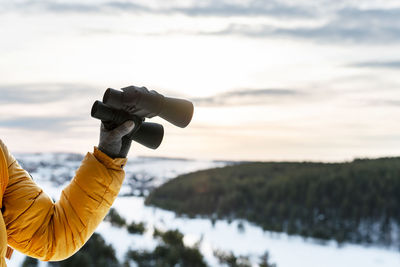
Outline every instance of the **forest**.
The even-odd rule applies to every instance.
[[[179,215],[193,217],[198,216],[207,217],[212,220],[221,219],[244,219],[260,226],[265,230],[280,232],[325,240],[335,239],[339,244],[345,242],[394,246],[400,246],[399,228],[400,224],[400,158],[381,158],[377,159],[357,159],[351,162],[339,163],[295,162],[250,162],[196,172],[180,176],[164,184],[150,193],[146,200],[146,204],[174,211]]]

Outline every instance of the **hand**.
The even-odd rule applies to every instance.
[[[103,124],[101,124],[100,135],[100,139],[98,148],[104,153],[113,158],[125,158],[129,151],[131,144],[132,140],[125,135],[129,134],[134,128],[136,124],[132,121],[127,121],[116,128],[112,130],[107,130]]]

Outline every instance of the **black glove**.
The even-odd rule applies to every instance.
[[[125,158],[129,151],[131,144],[132,140],[125,135],[129,134],[134,128],[136,124],[132,121],[127,121],[113,130],[107,130],[103,124],[101,124],[100,135],[100,139],[98,147],[102,152],[113,158]]]

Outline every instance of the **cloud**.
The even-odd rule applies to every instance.
[[[198,106],[227,106],[250,105],[261,105],[272,102],[293,100],[298,97],[304,95],[304,93],[299,91],[287,89],[246,89],[240,90],[231,91],[209,97],[197,98],[193,99],[194,103]]]
[[[224,29],[210,34],[221,35],[229,35],[234,34],[249,37],[255,37],[259,38],[270,37],[288,37],[304,39],[309,39],[321,42],[332,42],[359,43],[371,44],[376,43],[396,43],[400,42],[400,9],[374,9],[366,10],[351,8],[344,8],[333,13],[332,19],[324,24],[316,26],[305,26],[289,28],[273,26],[265,24],[258,25],[236,24],[231,24]]]
[[[59,13],[100,13],[112,11],[138,12],[152,12],[153,10],[145,6],[127,2],[114,2],[100,3],[98,4],[94,3],[90,4],[80,3],[56,2],[52,1],[36,1],[34,2],[30,1],[24,4],[22,8],[28,11],[43,11]]]
[[[239,35],[254,38],[265,38],[284,37],[304,39],[328,43],[328,42],[376,44],[399,43],[400,39],[400,8],[387,8],[383,5],[378,8],[357,8],[354,3],[331,4],[316,2],[307,3],[303,2],[289,3],[283,0],[267,1],[262,0],[234,1],[217,0],[204,2],[194,1],[189,3],[157,1],[149,3],[145,1],[123,1],[79,2],[39,0],[37,1],[21,1],[15,2],[7,1],[0,3],[0,12],[63,13],[81,13],[86,14],[99,13],[110,14],[121,13],[167,15],[181,14],[186,16],[221,17],[262,17],[284,19],[279,23],[272,24],[266,23],[257,25],[251,24],[241,24],[235,23],[228,25],[223,30],[198,32],[194,30],[190,34],[224,35]],[[286,22],[291,19],[298,19],[306,21],[308,26],[289,26]],[[188,34],[187,30],[179,33]],[[310,21],[315,26],[310,26]]]
[[[39,131],[68,131],[76,125],[80,124],[89,119],[90,106],[86,106],[97,96],[101,98],[101,90],[86,85],[72,84],[51,84],[47,83],[39,84],[33,84],[5,85],[0,85],[0,103],[1,107],[0,112],[0,128],[9,128]],[[12,109],[18,109],[15,113]]]
[[[369,61],[367,62],[362,62],[354,63],[349,65],[350,67],[369,68],[378,68],[395,69],[399,69],[400,67],[400,61]]]
[[[400,107],[400,100],[392,99],[377,99],[375,100],[371,100],[366,102],[366,106],[370,106],[387,107]]]
[[[15,118],[5,119],[0,119],[0,128],[13,128],[29,130],[46,131],[60,131],[64,132],[68,130],[74,122],[80,120],[80,118],[74,117],[19,117]]]
[[[264,2],[266,1],[253,1],[248,5],[239,5],[235,4],[219,3],[206,6],[197,6],[186,8],[173,8],[169,10],[171,11],[184,14],[190,16],[258,16],[281,17],[308,17],[313,16],[313,13],[309,10],[305,8],[285,5],[285,4],[272,1]]]
[[[189,16],[259,16],[282,17],[309,17],[314,15],[307,7],[295,6],[285,4],[280,1],[269,1],[267,2],[259,0],[248,1],[244,3],[237,4],[226,1],[210,1],[208,4],[200,3],[185,6],[174,3],[167,5],[163,3],[157,7],[125,1],[109,1],[101,3],[77,3],[42,0],[40,1],[25,1],[16,3],[14,2],[6,4],[0,4],[0,10],[6,11],[11,10],[18,11],[39,12],[76,13],[96,13],[119,12],[144,13],[163,14],[171,14],[175,13],[182,14]]]
[[[92,87],[86,85],[66,84],[22,84],[20,85],[0,85],[0,92],[1,96],[0,100],[0,104],[10,104],[14,103],[25,104],[33,104],[44,103],[57,102],[63,100],[73,99],[77,97],[89,96],[99,92],[99,90]]]

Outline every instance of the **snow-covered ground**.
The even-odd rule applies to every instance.
[[[213,224],[209,219],[196,218],[192,219],[178,217],[172,212],[145,206],[143,197],[129,196],[118,198],[113,206],[128,222],[145,222],[148,230],[144,235],[131,235],[124,229],[116,228],[107,222],[103,222],[96,231],[104,237],[107,242],[112,244],[116,250],[119,259],[123,260],[125,253],[129,248],[136,249],[151,249],[157,245],[152,236],[153,226],[163,230],[172,229],[178,229],[185,234],[184,242],[188,244],[193,244],[201,240],[200,248],[208,263],[212,266],[219,266],[217,261],[213,254],[213,250],[218,249],[225,251],[231,251],[238,255],[249,255],[256,263],[259,256],[268,251],[271,257],[271,262],[276,263],[278,267],[295,267],[299,266],[316,267],[352,267],[356,266],[371,267],[400,267],[400,254],[399,250],[348,244],[340,247],[333,241],[325,244],[320,244],[315,240],[264,231],[259,227],[243,221],[234,221],[230,223],[226,221],[217,221]],[[34,154],[17,156],[30,172],[39,185],[54,199],[58,199],[61,190],[79,165],[81,159],[78,155],[64,154]],[[132,158],[126,168],[128,181],[130,176],[139,173],[145,176],[154,177],[153,184],[158,185],[177,175],[201,169],[223,166],[230,163],[224,162],[201,161],[174,159],[150,158]],[[11,267],[21,266],[24,256],[15,251],[12,260],[6,263]],[[239,223],[243,224],[243,228],[238,227]],[[44,262],[40,266],[47,266]],[[64,178],[58,180],[57,176]]]
[[[339,248],[333,241],[323,245],[311,239],[305,240],[300,237],[293,237],[283,234],[263,231],[260,227],[246,222],[234,221],[230,223],[226,221],[215,221],[214,227],[209,219],[201,219],[177,218],[174,213],[156,208],[144,206],[143,198],[135,197],[118,198],[114,206],[127,220],[136,222],[145,221],[149,227],[155,226],[162,229],[178,229],[185,234],[185,241],[192,244],[201,239],[201,250],[211,265],[218,266],[212,252],[215,249],[221,249],[225,251],[232,251],[237,255],[251,255],[255,259],[266,251],[270,252],[271,262],[277,263],[278,267],[295,267],[299,266],[316,267],[354,267],[358,266],[369,267],[391,267],[400,266],[400,251],[372,247],[368,248],[358,245],[345,245]],[[118,233],[109,234],[110,224],[103,224],[98,230],[108,242],[115,244],[120,257],[128,246],[134,248],[147,248],[152,245],[150,236],[145,236],[144,240],[138,239],[117,243],[127,234],[123,229]],[[238,223],[243,223],[244,230],[239,230]]]

